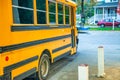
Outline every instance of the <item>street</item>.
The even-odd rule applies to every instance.
[[[77,53],[76,55],[66,57],[59,61],[54,64],[54,68],[51,68],[50,75],[49,73],[48,80],[78,80],[78,65],[81,64],[88,64],[89,66],[89,80],[120,80],[120,32],[116,31],[88,31],[84,33],[79,33],[78,38],[79,36],[79,41]],[[104,47],[105,63],[105,71],[106,75],[105,78],[98,78],[96,77],[97,73],[97,51],[99,46],[103,46]],[[56,63],[58,65],[55,65]]]

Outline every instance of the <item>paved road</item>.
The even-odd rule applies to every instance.
[[[98,31],[100,32],[94,31],[89,31],[85,33],[79,33],[78,37],[80,38],[78,47],[77,54],[73,56],[64,58],[65,59],[57,62],[60,62],[57,66],[62,62],[62,64],[65,66],[61,66],[57,68],[51,72],[49,78],[48,76],[48,80],[78,80],[77,76],[78,71],[77,69],[79,64],[85,63],[89,65],[89,75],[90,80],[120,80],[120,32],[115,31],[117,32],[111,31],[113,32],[105,31]],[[94,76],[97,74],[97,52],[98,46],[103,46],[105,51],[105,71],[107,75],[106,78],[99,79]],[[114,77],[113,75],[114,72]]]
[[[116,63],[120,63],[120,32],[114,32],[104,31],[106,32],[101,31],[101,32],[94,31],[90,32],[92,31],[89,32],[85,34],[79,34],[80,41],[79,42],[79,46],[78,53],[85,54],[86,52],[86,56],[88,53],[88,57],[90,53],[90,55],[96,55],[97,57],[97,50],[98,46],[103,46],[105,51],[105,64],[110,65],[114,65],[112,66],[117,65],[113,63],[115,62]],[[94,56],[91,56],[90,60],[92,57]],[[93,58],[92,60],[94,60]],[[92,62],[91,64],[93,64]]]

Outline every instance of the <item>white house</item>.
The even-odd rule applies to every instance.
[[[118,18],[117,11],[118,4],[118,0],[104,0],[100,3],[99,3],[95,6],[94,7],[94,23],[97,21],[99,21],[103,19],[108,19],[113,18],[113,17],[117,19]]]
[[[120,21],[120,0],[119,1],[117,11],[117,19],[119,19]]]

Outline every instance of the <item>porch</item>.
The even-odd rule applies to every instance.
[[[95,22],[105,19],[110,19],[114,17],[116,20],[117,18],[117,10],[118,2],[113,2],[115,3],[104,3],[94,6],[94,25],[95,23]]]

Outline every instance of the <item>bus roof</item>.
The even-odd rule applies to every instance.
[[[77,6],[75,2],[71,0],[57,0],[55,1],[60,2],[71,6],[76,7]]]

